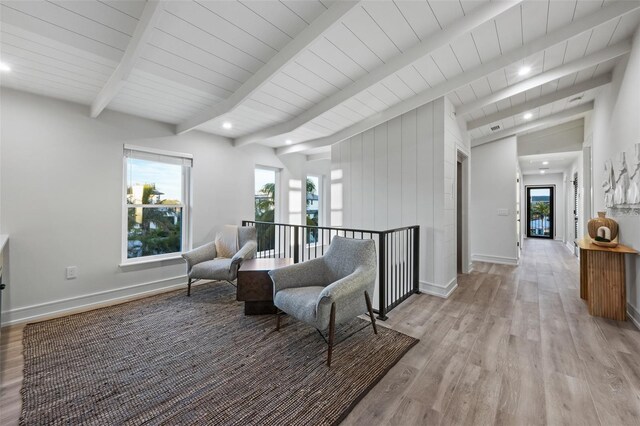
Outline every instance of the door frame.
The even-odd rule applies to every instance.
[[[469,274],[473,268],[471,258],[469,239],[469,211],[470,201],[469,196],[470,180],[470,166],[469,155],[457,147],[456,152],[457,161],[456,162],[456,169],[454,183],[452,187],[452,195],[454,199],[455,215],[460,208],[462,215],[462,229],[458,229],[456,217],[456,247],[458,233],[461,234],[462,256],[462,274]],[[458,161],[462,166],[461,186],[462,194],[462,205],[458,205],[457,198],[457,165]]]
[[[555,207],[556,185],[525,185],[526,211],[526,234],[527,238],[537,238],[555,240]],[[530,213],[530,193],[531,189],[546,189],[550,189],[550,236],[532,235],[530,226],[531,222]]]

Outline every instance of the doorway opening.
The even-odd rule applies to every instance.
[[[468,155],[458,149],[457,156],[455,182],[452,186],[452,191],[451,198],[455,201],[456,221],[456,260],[456,272],[459,274],[466,274],[470,272],[472,267],[471,263],[469,243],[469,159]]]
[[[555,234],[554,229],[554,186],[536,186],[536,187],[526,187],[527,219],[527,237],[532,238],[544,238],[553,239]]]
[[[577,256],[579,255],[579,249],[577,243],[578,236],[579,234],[578,230],[579,226],[579,195],[578,178],[578,174],[576,171],[573,176],[572,185],[573,183],[574,203],[573,213],[574,217],[574,230],[573,234],[574,242],[574,255]]]
[[[456,208],[457,226],[458,231],[457,234],[457,273],[463,273],[462,250],[462,211],[461,206],[463,205],[462,200],[462,162],[458,161],[457,164],[457,179],[456,202],[457,210]]]

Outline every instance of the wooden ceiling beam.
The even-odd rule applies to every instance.
[[[126,49],[118,65],[112,74],[91,104],[90,113],[92,118],[98,117],[101,113],[115,97],[125,83],[148,41],[155,26],[163,10],[162,2],[158,0],[147,0],[138,23]]]
[[[177,133],[184,133],[234,110],[271,79],[276,74],[293,61],[333,26],[340,23],[347,13],[358,5],[359,1],[336,1],[324,12],[292,40],[237,89],[229,98],[198,113],[192,117],[177,125]]]
[[[467,85],[505,67],[522,60],[538,52],[542,51],[592,29],[596,27],[640,8],[640,2],[630,2],[618,1],[555,31],[539,38],[521,47],[505,53],[492,61],[485,63],[407,99],[373,116],[364,119],[333,134],[328,136],[292,145],[277,148],[276,152],[280,155],[305,151],[320,147],[334,144],[358,134],[441,97],[459,88]]]
[[[470,32],[479,26],[493,19],[521,2],[523,0],[503,0],[489,3],[476,9],[464,17],[454,22],[449,26],[393,58],[343,89],[326,98],[291,120],[271,126],[238,138],[234,141],[236,146],[241,146],[291,132],[311,121],[390,76],[440,48],[449,44],[460,37]]]
[[[592,101],[587,103],[568,109],[558,113],[543,117],[537,120],[532,121],[485,136],[471,140],[471,148],[498,140],[540,127],[572,120],[579,116],[583,115],[587,112],[593,110],[594,102]]]
[[[492,124],[504,119],[518,115],[530,110],[573,96],[578,95],[587,91],[607,84],[611,82],[612,77],[611,73],[607,73],[564,89],[540,97],[532,100],[495,113],[479,119],[467,122],[467,130],[470,130]]]
[[[623,55],[631,51],[632,45],[631,40],[625,40],[614,45],[607,47],[596,52],[554,68],[512,85],[469,103],[460,106],[456,108],[456,114],[460,116],[479,109],[483,107],[503,100],[561,78],[575,73]]]

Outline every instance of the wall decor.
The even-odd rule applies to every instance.
[[[635,143],[629,151],[619,152],[615,159],[606,160],[604,164],[604,177],[601,185],[604,191],[604,200],[605,206],[608,210],[609,215],[614,216],[640,216],[640,143]]]
[[[634,152],[630,159],[629,172],[629,186],[627,192],[627,203],[631,205],[640,204],[640,143],[634,145]]]

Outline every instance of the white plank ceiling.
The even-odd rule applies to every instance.
[[[226,1],[199,0],[195,1],[162,1],[160,14],[129,76],[106,108],[178,125],[217,105],[248,84],[250,78],[273,62],[278,55],[333,5],[331,0],[274,0]],[[199,130],[234,138],[244,137],[292,120],[416,46],[451,28],[459,21],[489,6],[487,0],[392,0],[386,1],[363,1],[340,17],[330,28],[304,46],[294,58],[272,72],[239,105],[199,126]],[[141,19],[146,1],[103,0],[1,1],[0,6],[0,59],[13,70],[0,75],[0,85],[88,105],[94,101],[120,62]],[[436,89],[456,77],[508,55],[515,50],[626,0],[527,0],[471,29],[398,71],[374,83],[356,95],[304,122],[291,131],[260,139],[256,142],[276,148],[330,136],[429,90]],[[456,107],[469,104],[531,77],[555,69],[629,39],[640,23],[640,1],[628,0],[631,10],[605,22],[598,22],[586,31],[492,72],[446,93]],[[464,121],[477,120],[611,72],[618,58],[603,62],[464,114]],[[599,89],[593,89],[531,109],[532,119],[546,117],[594,99]],[[495,122],[504,130],[521,124],[525,120],[521,113]],[[489,136],[491,124],[470,130],[470,138]],[[528,75],[520,76],[518,72],[524,64],[532,69]],[[233,124],[230,130],[221,125],[226,122]]]

